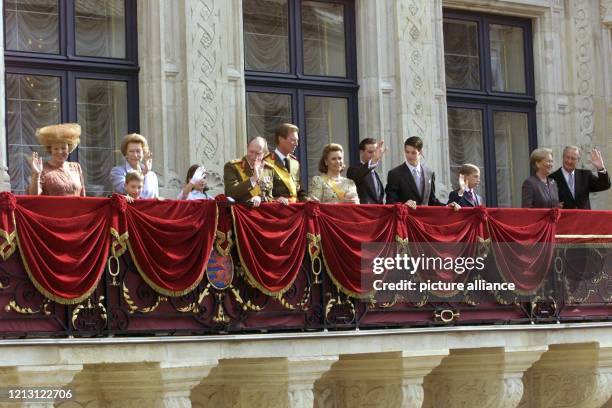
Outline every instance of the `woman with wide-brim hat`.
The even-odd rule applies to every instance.
[[[43,163],[37,152],[32,153],[31,167],[32,171],[28,193],[32,195],[67,196],[85,196],[84,177],[79,163],[67,161],[69,155],[78,145],[80,141],[81,127],[74,122],[43,127],[37,130],[36,136],[41,145],[45,146],[51,157],[47,162]]]

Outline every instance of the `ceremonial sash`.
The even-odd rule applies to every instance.
[[[340,200],[344,200],[344,198],[346,194],[337,184],[337,183],[333,181],[326,176],[324,176],[323,179],[329,187],[331,187]]]
[[[233,164],[241,177],[243,182],[250,178],[249,177],[244,170],[242,166],[242,162],[238,162],[240,163]],[[259,184],[257,183],[253,188],[249,190],[249,194],[250,193],[252,197],[258,196],[261,194],[261,190]]]
[[[290,197],[295,199],[297,196],[297,187],[291,176],[287,170],[283,167],[277,165],[273,158],[266,160],[273,168],[277,173],[289,191]]]

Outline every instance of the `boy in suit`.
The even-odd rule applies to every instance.
[[[448,204],[454,202],[458,204],[462,207],[476,207],[484,204],[481,196],[477,194],[475,190],[478,186],[480,182],[480,171],[478,167],[472,164],[463,164],[459,170],[459,184],[460,188],[451,192],[449,196]]]

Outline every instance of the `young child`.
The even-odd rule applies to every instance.
[[[201,199],[212,200],[213,198],[205,192],[208,191],[206,171],[204,167],[197,164],[194,164],[187,170],[186,183],[184,187],[177,197],[180,200],[186,199],[187,200],[196,200]]]
[[[480,170],[476,165],[470,164],[463,164],[459,170],[459,189],[452,191],[449,195],[449,203],[454,202],[458,204],[462,207],[472,207],[484,205],[483,201],[481,196],[477,194],[475,190],[478,186],[480,182]]]
[[[128,202],[132,202],[140,198],[144,183],[144,176],[141,172],[137,171],[128,171],[125,177],[125,181],[124,188],[126,192],[126,198]]]

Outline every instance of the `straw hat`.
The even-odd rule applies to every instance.
[[[47,126],[40,128],[36,131],[36,136],[41,145],[48,146],[57,143],[64,143],[68,144],[71,152],[77,147],[80,142],[81,126],[75,123],[64,123],[55,125]]]

